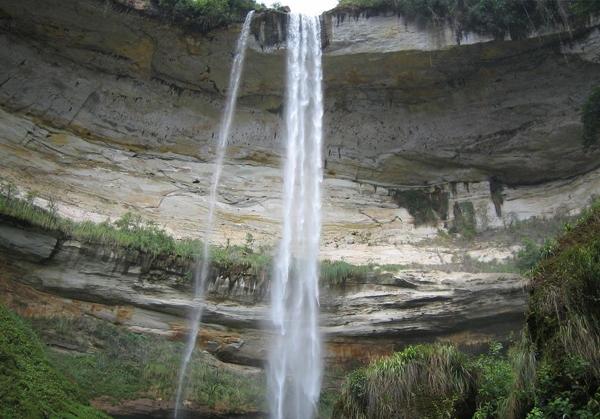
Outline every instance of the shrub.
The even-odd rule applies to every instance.
[[[540,259],[542,255],[542,248],[533,241],[529,239],[525,239],[523,242],[523,247],[517,252],[516,259],[516,264],[519,270],[524,273],[529,271],[537,264]]]
[[[513,380],[508,393],[506,397],[497,401],[498,409],[498,413],[496,417],[504,419],[517,419],[525,417],[534,404],[535,394],[535,382],[536,378],[537,362],[534,350],[528,335],[525,331],[518,342],[510,348],[508,358],[510,362],[513,373]]]
[[[473,239],[477,233],[476,228],[476,221],[475,210],[472,202],[467,201],[465,202],[456,202],[453,209],[454,219],[452,227],[450,229],[450,233],[457,233],[467,240]]]
[[[460,353],[455,347],[447,345],[417,345],[408,347],[402,351],[373,362],[369,366],[355,371],[349,375],[343,386],[341,395],[334,407],[333,417],[353,419],[362,418],[412,418],[419,417],[442,418],[450,417],[454,418],[467,417],[474,411],[474,382],[473,377],[467,367],[466,356]]]
[[[534,418],[538,411],[549,417],[590,417],[600,414],[600,409],[595,401],[600,384],[600,308],[598,304],[600,297],[600,202],[596,202],[579,220],[542,253],[541,260],[533,271],[532,288],[527,316],[527,328],[539,358],[536,378],[535,401],[535,410],[529,414]]]
[[[475,419],[480,419],[500,417],[499,413],[502,405],[508,397],[515,378],[513,369],[509,360],[503,356],[501,352],[503,347],[501,343],[492,342],[488,353],[477,357],[473,362],[473,366],[477,379],[477,409],[473,417]]]
[[[366,280],[367,276],[372,270],[371,266],[364,265],[358,266],[350,264],[344,261],[322,261],[320,269],[320,279],[324,284],[335,285],[342,285],[349,281],[360,282]]]

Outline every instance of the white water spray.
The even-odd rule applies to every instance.
[[[197,261],[194,273],[194,302],[191,312],[189,333],[179,372],[176,396],[174,417],[178,419],[183,400],[189,364],[196,342],[202,316],[205,290],[211,263],[210,258],[210,243],[214,225],[214,218],[217,196],[218,185],[220,180],[225,152],[237,99],[250,27],[254,11],[250,11],[246,17],[242,30],[237,43],[235,56],[231,71],[227,94],[226,105],[221,122],[218,141],[216,157],[209,198],[209,210],[206,225],[201,259]]]
[[[274,340],[269,359],[269,376],[270,412],[273,419],[310,419],[315,415],[321,386],[321,343],[318,318],[319,280],[318,258],[321,222],[322,144],[322,124],[323,108],[321,50],[321,32],[319,18],[292,14],[289,18],[287,40],[287,86],[286,109],[287,151],[284,172],[284,192],[283,232],[275,265],[271,293],[272,305],[270,313],[275,332]]]

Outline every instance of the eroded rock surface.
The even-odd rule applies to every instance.
[[[351,253],[351,247],[342,244],[353,231],[370,231],[374,242],[383,241],[385,253],[393,253],[389,238],[377,238],[382,227],[397,239],[429,237],[436,229],[413,229],[412,217],[393,198],[394,191],[426,186],[425,191],[439,187],[450,193],[453,184],[479,184],[476,201],[482,202],[478,216],[492,226],[503,225],[510,217],[525,218],[551,213],[539,205],[533,212],[515,197],[526,195],[529,202],[549,196],[569,211],[579,209],[588,202],[584,196],[600,189],[597,179],[586,174],[600,165],[598,148],[583,149],[579,109],[594,84],[599,82],[597,27],[573,31],[570,36],[553,34],[517,41],[492,41],[479,38],[457,45],[450,36],[437,41],[436,29],[411,26],[394,16],[348,18],[339,22],[329,16],[325,28],[336,35],[325,49],[324,69],[326,78],[324,227],[325,253],[334,258]],[[8,0],[2,3],[0,79],[0,176],[64,204],[68,215],[104,219],[133,208],[169,227],[177,236],[196,236],[202,225],[216,132],[238,27],[234,25],[205,35],[166,22],[143,2],[133,4],[139,11],[126,12],[132,6],[91,0],[37,2]],[[235,117],[221,194],[219,241],[243,241],[247,229],[260,240],[275,241],[280,223],[280,160],[284,137],[281,118],[285,51],[254,46],[248,55],[239,107]],[[369,52],[341,48],[342,34],[364,31]],[[515,202],[502,213],[489,210],[493,203],[488,181],[503,184],[504,202]],[[474,198],[468,188],[459,188],[453,199],[465,201]],[[563,184],[586,185],[574,188],[577,200],[565,195]],[[369,40],[380,40],[396,47],[379,50]],[[379,32],[392,25],[397,30],[385,40]],[[452,221],[452,210],[440,216],[442,222]],[[421,41],[405,40],[407,30]]]
[[[41,231],[36,231],[19,224],[4,222],[0,227],[2,300],[12,306],[26,305],[30,315],[47,316],[72,310],[123,325],[133,330],[181,337],[187,326],[185,317],[194,303],[180,265],[158,261],[145,264],[143,255],[128,254],[74,241],[63,242]],[[457,335],[469,333],[487,337],[506,338],[505,332],[521,322],[526,298],[525,283],[519,275],[496,273],[473,274],[460,272],[402,270],[380,272],[369,277],[364,283],[348,282],[341,285],[324,285],[321,303],[323,332],[330,347],[328,357],[331,361],[344,363],[351,360],[336,351],[341,342],[348,341],[355,347],[362,344],[362,358],[389,351],[389,347],[399,347],[413,341],[454,338],[464,345],[478,344],[478,340],[458,339]],[[266,325],[269,283],[247,278],[217,277],[212,280],[203,318],[206,325],[201,332],[201,345],[224,361],[259,366],[265,359],[268,331]],[[388,347],[369,348],[373,338],[388,342]]]

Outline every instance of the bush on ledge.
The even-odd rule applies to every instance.
[[[450,345],[417,345],[408,347],[402,351],[373,362],[369,366],[357,370],[350,374],[343,387],[341,395],[334,408],[333,418],[361,419],[366,418],[404,418],[409,419],[422,417],[442,418],[449,417],[456,418],[469,417],[474,409],[475,393],[474,377],[467,368],[466,356]]]

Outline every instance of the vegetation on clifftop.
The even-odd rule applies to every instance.
[[[451,417],[540,419],[545,418],[590,419],[600,417],[600,201],[596,201],[575,223],[565,225],[563,233],[544,247],[531,273],[532,283],[526,326],[521,336],[506,354],[498,344],[492,344],[489,353],[478,357],[463,356],[453,347],[424,345],[412,347],[356,371],[347,377],[335,410],[335,417],[343,418],[416,417],[444,418]],[[417,397],[427,394],[427,410],[415,410]],[[414,399],[398,403],[397,394],[410,394]],[[452,387],[434,389],[432,383],[454,383]],[[431,355],[438,353],[453,354],[442,359]],[[468,409],[459,411],[456,402]],[[470,388],[474,391],[457,391]]]
[[[575,25],[588,19],[592,16],[600,14],[600,2],[585,0],[564,1],[508,0],[340,0],[339,5],[368,11],[375,13],[386,11],[392,11],[418,23],[449,23],[455,28],[459,42],[465,32],[469,31],[492,36],[497,39],[503,39],[506,35],[510,35],[512,39],[521,39],[534,30],[559,24]]]
[[[253,0],[154,0],[158,7],[167,15],[179,20],[184,20],[190,25],[198,29],[203,32],[207,32],[215,28],[227,25],[233,22],[237,22],[242,21],[248,12],[252,10],[262,10],[266,7]]]
[[[1,305],[0,306],[0,417],[13,419],[58,418],[108,418],[88,405],[75,385],[67,380],[47,359],[43,345],[27,323]]]

